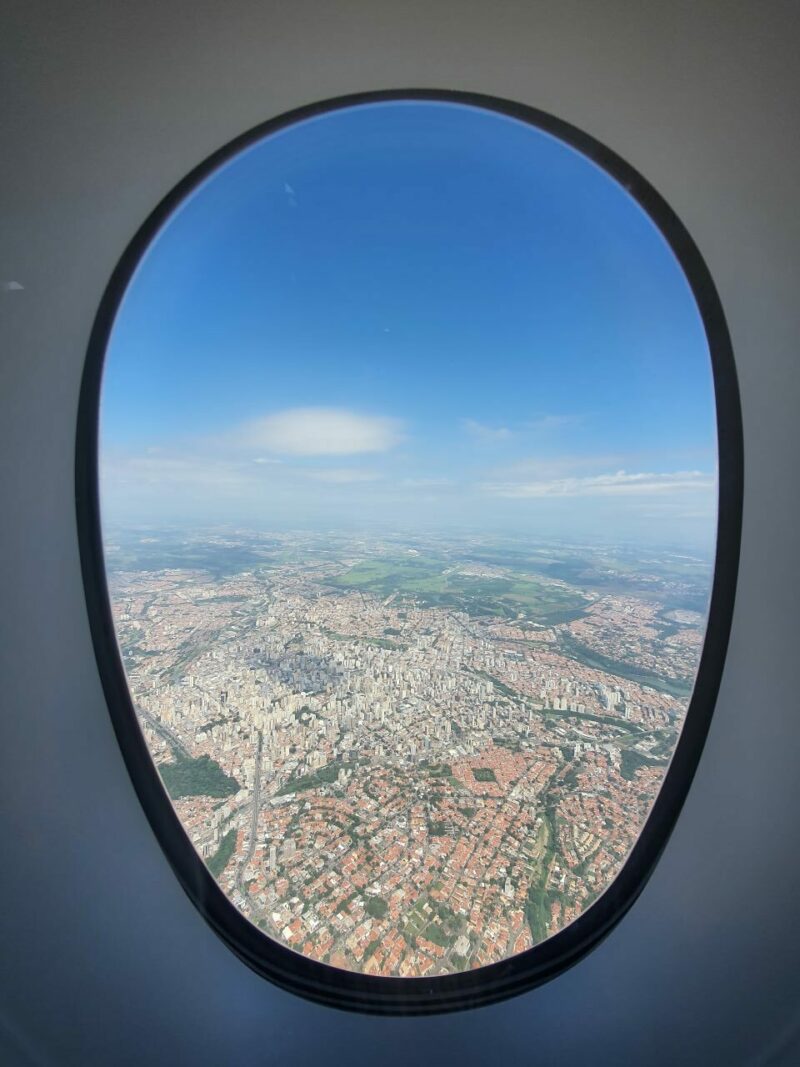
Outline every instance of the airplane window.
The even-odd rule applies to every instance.
[[[79,517],[92,625],[115,726],[142,801],[178,875],[217,931],[255,968],[301,993],[376,1010],[433,1010],[505,995],[559,971],[599,939],[631,904],[666,841],[699,757],[722,666],[733,594],[741,478],[735,380],[722,314],[702,260],[678,221],[643,179],[600,145],[558,121],[514,105],[454,93],[375,94],[314,107],[266,125],[214,156],[166,199],[124,254],[99,313],[87,364],[78,454]]]

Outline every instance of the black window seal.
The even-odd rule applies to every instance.
[[[733,615],[740,546],[744,470],[742,425],[737,377],[729,332],[713,279],[694,241],[668,204],[642,176],[612,150],[579,129],[534,107],[478,93],[430,89],[399,89],[357,93],[303,106],[260,124],[216,151],[178,183],[148,216],[123,253],[103,294],[90,336],[81,385],[76,431],[75,494],[79,547],[89,622],[100,677],[114,728],[133,785],[159,843],[187,895],[223,941],[253,970],[285,989],[333,1007],[374,1014],[419,1015],[475,1008],[533,989],[574,965],[602,942],[637,900],[667,843],[687,795],[706,740],[721,679]],[[622,185],[660,230],[687,277],[703,323],[711,359],[715,394],[719,464],[717,541],[707,629],[696,680],[680,737],[658,796],[626,862],[612,883],[584,913],[557,934],[517,956],[463,973],[427,978],[379,977],[343,970],[312,960],[278,943],[251,924],[225,895],[197,853],[172,806],[139,727],[118,646],[107,584],[101,529],[98,472],[99,406],[103,363],[114,320],[135,269],[157,233],[183,201],[220,166],[257,141],[298,122],[341,109],[387,101],[432,101],[474,106],[519,120],[572,146]]]

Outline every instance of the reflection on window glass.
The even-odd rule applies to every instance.
[[[686,712],[703,642],[715,544],[716,456],[713,384],[705,336],[689,286],[660,231],[623,188],[574,149],[526,124],[481,108],[432,101],[358,105],[300,122],[244,150],[205,181],[167,221],[138,267],[118,314],[107,355],[101,413],[101,492],[106,558],[117,633],[139,722],[174,807],[199,854],[235,906],[270,937],[315,960],[373,975],[431,976],[468,970],[520,953],[570,924],[607,888],[624,863],[660,788]]]

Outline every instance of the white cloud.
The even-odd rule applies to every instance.
[[[402,440],[400,420],[386,417],[364,415],[342,409],[324,408],[297,408],[276,413],[248,423],[234,434],[234,443],[241,446],[279,454],[301,456],[362,454],[387,451]]]
[[[463,428],[475,439],[483,443],[491,443],[510,439],[512,436],[512,431],[506,427],[491,427],[472,419],[463,419],[462,424]]]
[[[628,496],[673,493],[688,491],[712,491],[716,483],[714,476],[697,471],[689,471],[665,473],[628,473],[624,471],[585,477],[569,477],[527,481],[485,483],[480,487],[486,492],[494,496],[512,499],[601,496]]]
[[[333,484],[346,484],[372,482],[382,479],[382,474],[366,469],[352,468],[306,469],[298,468],[303,476],[318,481]]]

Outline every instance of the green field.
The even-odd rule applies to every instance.
[[[633,749],[624,749],[621,754],[621,765],[620,772],[623,778],[630,781],[634,779],[637,770],[642,767],[656,767],[665,770],[667,766],[667,761],[651,757],[643,754]]]
[[[225,774],[220,765],[209,757],[205,756],[193,759],[176,752],[175,761],[159,765],[158,769],[168,793],[173,800],[191,796],[205,796],[221,798],[235,794],[241,787],[236,779]]]
[[[536,877],[531,881],[528,891],[525,909],[526,918],[529,926],[534,944],[538,944],[547,938],[550,918],[550,907],[554,898],[553,892],[547,889],[548,875],[555,855],[554,844],[554,831],[550,818],[546,818],[541,829],[538,844],[543,849],[537,865]]]
[[[537,715],[555,718],[572,719],[601,723],[623,733],[634,734],[642,734],[647,732],[645,727],[639,724],[611,714],[603,715],[587,712],[581,712],[548,708],[540,708],[536,710]]]
[[[406,939],[413,943],[421,936],[447,950],[460,934],[463,923],[446,904],[435,902],[432,897],[417,899],[417,901],[404,918],[403,932]]]
[[[345,765],[339,762],[334,762],[311,774],[291,778],[281,786],[275,796],[286,795],[290,793],[300,792],[335,783],[338,777],[339,772]]]
[[[665,692],[679,699],[689,697],[693,687],[693,680],[668,678],[661,676],[656,673],[626,662],[613,659],[586,647],[570,637],[561,634],[559,642],[563,653],[583,665]]]
[[[174,531],[160,531],[157,537],[143,537],[129,533],[116,540],[110,539],[106,542],[115,549],[105,557],[110,572],[129,571],[194,570],[210,572],[217,579],[271,562],[276,558],[278,542],[266,537],[250,542],[237,542],[212,536],[192,535]]]
[[[493,770],[487,767],[475,767],[472,772],[474,779],[479,782],[490,782],[497,783],[497,779]]]
[[[330,584],[339,589],[356,589],[383,598],[396,594],[413,598],[423,607],[442,607],[465,612],[473,616],[495,616],[514,618],[521,614],[534,621],[551,625],[579,617],[585,605],[585,598],[578,592],[533,576],[481,577],[460,573],[457,568],[430,557],[372,559],[359,562],[337,578],[330,580]]]
[[[432,777],[448,777],[452,775],[452,769],[450,765],[442,763],[440,764],[435,764],[423,765],[421,769],[425,771]]]
[[[353,642],[357,642],[363,645],[393,650],[407,650],[408,644],[395,641],[385,638],[378,638],[360,635],[344,634],[333,631],[326,628],[320,628],[320,632],[336,641]]]
[[[427,830],[429,837],[438,837],[447,836],[449,832],[449,826],[445,821],[428,819],[427,824]]]
[[[371,896],[366,898],[366,912],[370,917],[378,919],[383,919],[386,915],[388,911],[388,904],[384,899],[378,896]]]
[[[227,865],[234,851],[236,842],[236,830],[234,828],[224,835],[216,852],[207,862],[208,869],[215,878],[218,878]]]

